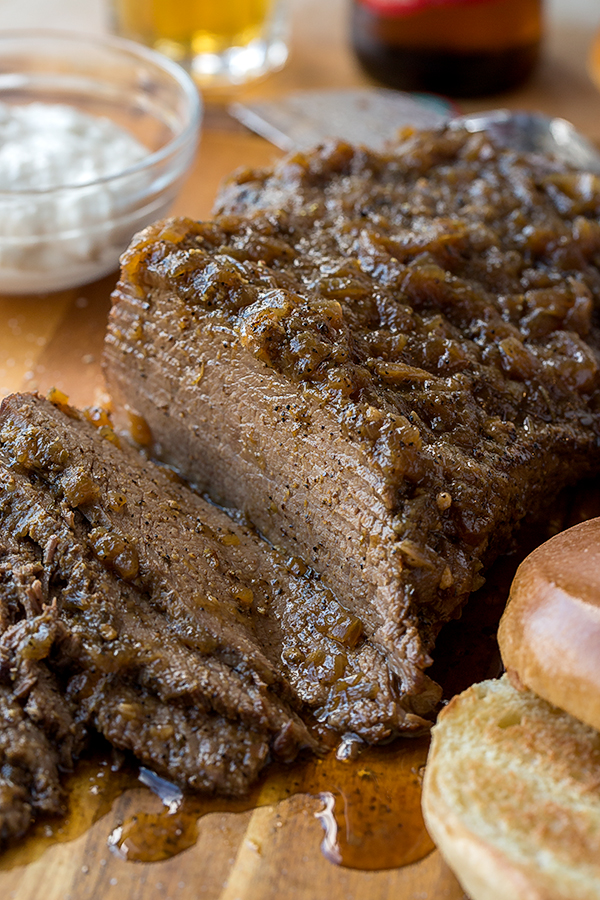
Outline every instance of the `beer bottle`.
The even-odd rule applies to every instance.
[[[542,23],[542,0],[352,0],[352,43],[360,63],[371,76],[389,86],[412,91],[429,91],[454,96],[478,96],[516,87],[530,75],[538,58]]]

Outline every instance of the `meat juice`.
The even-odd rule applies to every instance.
[[[67,783],[67,815],[61,820],[39,819],[26,837],[0,857],[0,871],[34,862],[51,844],[74,840],[102,817],[107,816],[106,842],[115,855],[132,862],[156,862],[167,859],[193,846],[197,840],[199,819],[208,814],[217,812],[238,813],[276,804],[297,797],[296,811],[307,808],[321,823],[324,833],[321,847],[325,856],[335,864],[362,870],[391,869],[418,861],[432,851],[433,845],[425,829],[420,804],[422,775],[430,740],[426,736],[412,740],[398,741],[386,747],[365,749],[356,760],[342,761],[332,752],[323,758],[309,757],[289,766],[276,764],[268,769],[265,775],[246,797],[235,799],[188,794],[174,802],[162,795],[162,807],[137,792],[118,801],[126,791],[139,788],[137,768],[128,764],[115,771],[104,753],[83,761]],[[145,781],[161,796],[163,781],[156,778]],[[319,842],[319,826],[315,821],[315,853]],[[115,803],[115,813],[107,815]]]

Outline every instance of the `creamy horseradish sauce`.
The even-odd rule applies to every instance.
[[[130,134],[109,119],[90,115],[70,106],[37,102],[19,106],[0,103],[0,292],[48,291],[83,283],[111,271],[137,224],[130,205],[131,195],[144,192],[149,177],[135,172],[113,181],[101,181],[121,172],[147,156],[149,151]]]

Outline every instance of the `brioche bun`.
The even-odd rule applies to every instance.
[[[440,715],[432,733],[432,743],[423,784],[423,812],[429,833],[472,900],[600,900],[600,734],[527,690],[516,690],[506,675],[499,680],[482,682],[453,699]]]
[[[600,517],[577,525],[557,535],[532,552],[519,567],[512,585],[508,605],[500,624],[498,638],[502,659],[507,670],[515,672],[522,685],[584,722],[600,730]]]

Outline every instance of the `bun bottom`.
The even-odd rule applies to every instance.
[[[499,680],[484,682],[455,697],[441,714],[434,729],[423,789],[423,812],[430,835],[472,900],[600,900],[600,734],[528,691],[517,691],[506,676]]]

